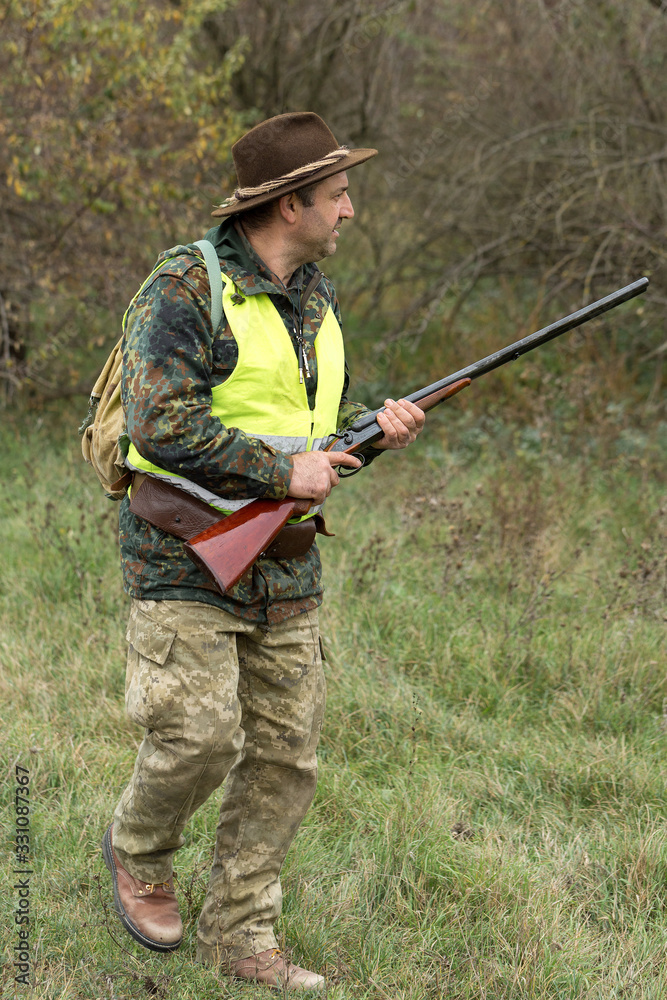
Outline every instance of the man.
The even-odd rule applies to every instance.
[[[197,957],[235,976],[289,989],[323,988],[324,977],[293,965],[278,949],[273,927],[281,909],[280,868],[315,792],[316,748],[322,723],[324,688],[317,619],[322,593],[315,529],[324,527],[318,508],[339,481],[335,466],[359,467],[357,457],[315,450],[320,439],[353,422],[365,408],[349,401],[338,305],[333,287],[312,263],[335,253],[341,223],[353,216],[346,171],[377,153],[340,147],[323,121],[311,112],[280,115],[255,127],[232,147],[240,188],[212,214],[225,220],[206,237],[216,246],[223,282],[223,318],[217,330],[211,325],[211,292],[202,259],[188,246],[168,251],[128,310],[124,348],[123,401],[129,439],[128,467],[171,483],[220,509],[232,511],[253,498],[312,498],[314,506],[301,524],[286,528],[287,543],[280,540],[223,596],[184,554],[181,540],[133,513],[126,498],[120,512],[121,554],[126,589],[132,597],[126,691],[128,716],[146,729],[132,776],[102,842],[105,861],[112,873],[116,908],[127,931],[146,948],[167,953],[180,946],[182,930],[172,875],[172,855],[184,842],[182,832],[188,819],[226,778],[209,887],[199,920]],[[378,420],[384,433],[376,449],[402,448],[413,441],[423,426],[423,412],[407,401],[388,401]]]

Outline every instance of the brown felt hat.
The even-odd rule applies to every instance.
[[[360,164],[378,153],[375,149],[350,149],[340,146],[322,119],[312,112],[298,112],[276,116],[254,127],[233,145],[232,152],[239,185],[233,196],[224,202],[211,214],[215,217],[227,216],[250,209]]]

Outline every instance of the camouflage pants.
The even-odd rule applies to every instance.
[[[133,601],[128,628],[129,647],[125,702],[130,719],[146,728],[131,781],[121,797],[114,815],[114,847],[121,863],[134,876],[148,882],[165,881],[172,872],[172,853],[186,842],[181,834],[189,818],[225,780],[210,880],[198,927],[198,957],[204,961],[234,960],[277,946],[273,927],[281,909],[280,870],[286,854],[312,800],[317,780],[316,749],[322,724],[325,687],[320,654],[317,611],[308,611],[270,628],[260,628],[212,606],[190,601]]]

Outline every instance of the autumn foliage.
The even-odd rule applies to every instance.
[[[220,2],[185,0],[177,6],[155,0],[112,0],[108,4],[93,0],[28,0],[6,4],[0,27],[0,175],[3,191],[0,201],[0,302],[4,355],[1,373],[10,385],[26,381],[51,386],[52,365],[60,366],[73,347],[107,338],[101,309],[115,315],[164,240],[172,239],[176,212],[183,223],[217,199],[221,169],[227,158],[230,139],[239,129],[225,99],[235,54],[222,61],[202,58],[200,23]]]
[[[440,365],[472,359],[455,355],[461,336],[489,329],[495,340],[470,347],[478,353],[499,346],[497,325],[518,337],[645,274],[652,285],[604,356],[589,358],[593,373],[613,355],[619,377],[642,380],[655,398],[661,387],[667,281],[664,220],[667,201],[667,89],[664,76],[666,6],[656,0],[619,4],[601,0],[504,0],[495,4],[449,0],[283,0],[129,0],[8,0],[0,20],[0,377],[7,386],[29,385],[32,392],[84,391],[118,329],[118,318],[159,249],[204,235],[211,205],[234,189],[229,146],[247,127],[275,113],[307,109],[321,113],[342,143],[378,147],[380,155],[351,178],[357,216],[329,266],[344,298],[352,356],[372,392],[382,393],[411,372],[417,377],[441,374]],[[72,370],[60,370],[72,344],[99,350],[78,355]]]

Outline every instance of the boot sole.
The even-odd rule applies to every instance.
[[[182,942],[182,938],[173,943],[166,944],[147,937],[130,920],[121,902],[118,890],[118,878],[117,869],[113,855],[111,841],[111,826],[109,826],[102,840],[102,851],[105,864],[111,874],[114,893],[114,908],[121,922],[130,935],[140,944],[146,948],[156,952],[167,953],[177,950]]]

